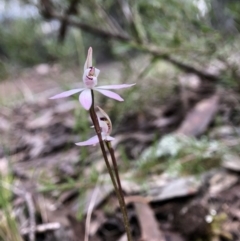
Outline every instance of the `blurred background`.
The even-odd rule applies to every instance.
[[[126,100],[121,103],[96,94],[96,103],[108,113],[113,123],[114,146],[123,183],[134,240],[189,241],[213,241],[240,240],[240,157],[240,104],[240,50],[240,2],[236,0],[92,0],[0,0],[0,240],[7,241],[52,241],[84,240],[84,232],[88,233],[91,240],[126,240],[122,220],[99,147],[78,148],[74,143],[85,140],[94,135],[88,114],[79,104],[77,94],[65,99],[51,100],[47,98],[65,90],[83,87],[82,74],[88,48],[93,47],[94,65],[101,70],[98,81],[99,85],[125,83],[137,83],[134,87],[117,92]],[[96,186],[99,190],[95,202],[90,229],[85,230],[85,217]]]

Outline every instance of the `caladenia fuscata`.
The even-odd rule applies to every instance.
[[[50,99],[54,99],[63,98],[70,96],[77,93],[81,92],[79,96],[79,100],[82,106],[87,110],[91,109],[92,103],[92,90],[95,90],[108,97],[119,101],[124,101],[121,96],[120,96],[114,92],[109,90],[110,89],[117,89],[128,88],[136,84],[126,84],[114,85],[96,86],[98,82],[98,75],[99,77],[100,70],[92,66],[92,48],[90,47],[88,51],[88,53],[86,61],[84,66],[83,79],[84,88],[74,89],[63,92],[52,97],[50,97]]]
[[[120,101],[124,100],[117,94],[114,92],[108,90],[111,89],[117,89],[128,88],[136,84],[127,84],[113,85],[97,86],[100,70],[92,66],[92,49],[90,46],[88,53],[86,61],[84,67],[83,80],[84,88],[74,89],[67,91],[63,92],[52,97],[49,99],[55,99],[67,97],[80,92],[79,99],[80,103],[84,108],[84,109],[88,110],[96,133],[96,135],[87,140],[76,143],[75,144],[82,147],[84,146],[95,145],[99,143],[105,163],[116,193],[119,203],[127,236],[128,241],[132,241],[131,232],[125,201],[118,170],[117,162],[115,157],[115,153],[111,143],[114,139],[114,137],[110,136],[112,129],[112,124],[110,118],[104,110],[97,106],[97,113],[95,110],[94,91],[97,91],[104,95],[108,97]],[[111,165],[108,158],[108,151],[112,161],[113,171]]]

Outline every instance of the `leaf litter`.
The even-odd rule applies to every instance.
[[[114,134],[115,138],[114,147],[124,147],[129,164],[121,174],[133,236],[135,240],[172,240],[176,241],[195,240],[239,240],[239,228],[240,218],[239,211],[239,170],[237,150],[233,153],[227,149],[238,146],[239,139],[235,132],[229,132],[222,138],[216,123],[216,117],[222,117],[225,126],[237,125],[238,117],[236,111],[235,99],[230,95],[228,99],[225,91],[218,91],[212,86],[207,94],[200,91],[204,87],[199,83],[190,88],[184,86],[184,93],[172,97],[166,105],[153,107],[153,111],[126,113],[119,126],[125,126],[125,130],[118,127]],[[8,162],[13,171],[14,181],[9,188],[14,192],[13,209],[17,216],[17,222],[24,239],[34,233],[38,240],[84,240],[85,231],[85,220],[94,188],[98,185],[99,193],[92,208],[91,222],[88,230],[89,240],[126,240],[117,200],[109,183],[100,153],[88,148],[86,152],[72,144],[81,138],[82,129],[77,132],[74,128],[76,121],[74,117],[74,109],[79,107],[75,101],[64,101],[52,102],[45,100],[38,100],[34,102],[27,102],[12,108],[2,108],[0,115],[0,132],[1,136],[0,159],[1,167]],[[25,197],[13,191],[16,186],[25,195],[30,195],[33,208],[29,208]],[[118,151],[119,166],[124,164],[122,153]],[[209,133],[209,139],[194,138]],[[104,180],[102,184],[96,184],[100,175]],[[199,170],[190,167],[200,167],[205,164],[207,168]],[[210,139],[214,132],[216,139]],[[213,159],[212,164],[206,165]]]

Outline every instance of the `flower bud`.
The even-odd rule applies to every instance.
[[[109,117],[103,109],[102,109],[98,106],[97,105],[98,112],[97,110],[98,121],[99,119],[99,124],[102,129],[102,133],[104,133],[106,135],[110,135],[112,131],[112,125],[111,121]]]

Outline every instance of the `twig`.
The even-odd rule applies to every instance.
[[[99,190],[97,184],[94,189],[88,209],[87,213],[85,229],[85,234],[84,241],[88,241],[89,239],[88,240],[90,230],[90,226],[92,213],[94,209],[94,207],[96,200]]]
[[[95,35],[98,35],[102,37],[120,40],[121,41],[129,41],[130,39],[130,37],[126,35],[110,32],[85,23],[78,21],[75,20],[75,19],[67,17],[55,12],[51,12],[50,15],[52,19],[54,19],[58,20],[62,22],[66,22],[67,24],[81,29],[87,32],[91,33]]]
[[[92,25],[87,24],[73,18],[68,17],[53,11],[50,11],[48,17],[58,20],[62,22],[66,22],[67,24],[81,29],[85,31],[104,38],[112,39],[127,43],[128,44],[133,48],[138,50],[139,51],[145,52],[150,54],[158,58],[166,61],[174,65],[183,71],[189,73],[193,73],[201,77],[202,78],[214,81],[219,81],[220,77],[203,71],[191,65],[182,62],[174,58],[167,52],[160,50],[158,46],[155,46],[148,43],[149,44],[143,44],[139,43],[133,39],[128,35],[121,33],[116,33],[104,30],[99,28]]]
[[[77,12],[77,5],[79,2],[79,0],[71,0],[70,4],[65,13],[65,16],[71,15],[72,14],[76,14]],[[64,41],[67,30],[67,26],[68,27],[66,22],[64,20],[61,24],[61,28],[60,26],[58,38],[59,42],[63,42]]]
[[[7,183],[3,182],[1,182],[2,187],[6,188],[6,189],[10,190],[16,195],[23,197],[26,203],[27,209],[28,209],[29,219],[29,225],[30,223],[29,232],[29,240],[31,241],[35,241],[35,232],[36,226],[35,213],[35,209],[31,194],[30,193],[20,189]]]
[[[36,226],[35,213],[35,209],[31,194],[27,192],[27,194],[26,192],[24,199],[25,197],[26,204],[28,208],[29,217],[29,221],[30,227],[29,226],[30,231],[29,232],[29,240],[31,241],[35,241],[35,230]]]
[[[61,227],[60,223],[56,222],[52,222],[54,223],[48,223],[37,225],[34,230],[34,232],[41,233],[43,233],[47,231],[51,231],[59,229]],[[20,231],[22,235],[30,234],[31,230],[30,228],[22,228],[24,229],[20,229],[22,230]]]

